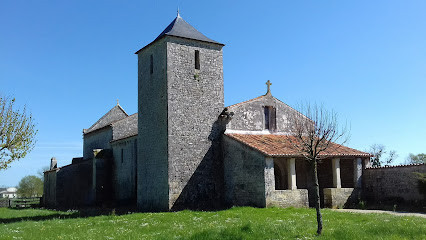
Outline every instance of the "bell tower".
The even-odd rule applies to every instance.
[[[179,14],[154,41],[136,52],[138,56],[138,181],[137,197],[138,208],[143,211],[166,211],[171,209],[194,208],[202,208],[221,201],[223,185],[223,178],[219,150],[217,120],[224,107],[223,74],[223,58],[222,49],[224,45],[208,38],[182,19]]]

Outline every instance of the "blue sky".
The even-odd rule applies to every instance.
[[[0,186],[15,186],[23,176],[34,174],[43,167],[49,165],[51,156],[57,157],[59,166],[70,164],[72,157],[82,156],[82,128],[88,128],[119,101],[121,106],[130,114],[137,112],[137,59],[134,52],[149,43],[175,18],[178,4],[183,18],[208,37],[224,44],[225,106],[256,97],[265,93],[267,79],[273,83],[271,89],[274,96],[292,106],[302,102],[322,103],[327,108],[338,112],[341,120],[351,124],[351,138],[348,146],[363,150],[376,143],[385,145],[389,150],[396,150],[399,155],[397,163],[403,162],[408,153],[426,153],[426,120],[426,1],[197,1],[193,0],[169,1],[32,1],[2,0],[0,6],[0,94],[16,97],[18,106],[26,105],[36,120],[39,131],[35,149],[25,158],[13,163],[9,169],[0,171]]]

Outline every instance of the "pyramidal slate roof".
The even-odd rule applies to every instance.
[[[89,128],[88,129],[84,129],[83,132],[85,134],[92,132],[107,126],[115,122],[125,118],[129,116],[119,104],[118,104],[115,106],[103,116],[95,123]]]
[[[215,41],[207,37],[192,26],[188,23],[178,14],[177,16],[166,28],[155,40],[146,46],[136,52],[136,54],[143,49],[158,40],[164,37],[165,36],[172,36],[190,39],[217,44],[221,45],[225,45],[223,44]]]

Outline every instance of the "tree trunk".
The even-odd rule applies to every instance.
[[[313,172],[314,192],[314,198],[315,206],[317,217],[317,234],[320,235],[321,235],[322,231],[322,217],[320,209],[320,192],[318,178],[317,163],[316,159],[315,161],[314,159],[312,168]]]

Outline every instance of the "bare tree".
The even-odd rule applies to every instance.
[[[37,131],[31,114],[27,115],[25,107],[22,111],[12,109],[14,108],[15,99],[0,96],[0,170],[8,168],[10,163],[21,158],[23,158],[33,149],[35,142],[35,136]]]
[[[398,156],[399,155],[395,152],[397,151],[392,150],[388,152],[385,146],[381,144],[373,144],[368,151],[372,156],[370,159],[370,162],[373,167],[380,167],[383,165],[388,165],[392,163]],[[387,157],[385,159],[384,157],[387,153]]]
[[[423,153],[415,155],[411,153],[410,153],[408,157],[406,159],[406,164],[420,164],[425,163],[426,165],[426,154]]]
[[[44,172],[48,171],[49,169],[50,171],[50,167],[49,166],[45,166],[43,167],[37,171],[37,174],[40,179],[44,181]]]
[[[322,106],[306,104],[301,106],[298,111],[292,111],[288,116],[288,127],[289,135],[287,135],[287,139],[293,149],[301,155],[309,162],[312,179],[314,184],[313,188],[314,194],[314,200],[317,216],[317,233],[319,236],[322,232],[322,217],[320,209],[320,197],[317,166],[320,160],[324,159],[331,150],[336,151],[341,145],[334,143],[339,142],[342,144],[348,140],[349,132],[345,125],[342,129],[338,124],[337,113],[332,111],[328,111]]]

